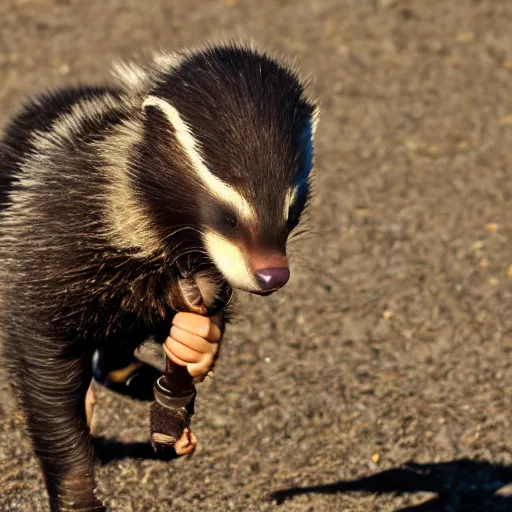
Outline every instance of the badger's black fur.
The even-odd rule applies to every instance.
[[[147,66],[124,65],[117,70],[120,77],[114,86],[67,89],[38,97],[6,127],[0,150],[0,333],[5,349],[5,357],[18,390],[36,452],[41,460],[53,510],[92,510],[102,506],[93,496],[94,481],[93,456],[84,413],[84,396],[91,379],[91,356],[98,347],[128,347],[131,351],[152,334],[162,341],[167,336],[174,313],[173,296],[179,271],[197,274],[219,283],[225,278],[234,287],[258,292],[252,274],[263,266],[275,266],[284,261],[286,239],[297,223],[308,199],[316,107],[308,99],[296,74],[273,59],[246,47],[227,45],[169,55],[158,55]],[[170,117],[166,105],[172,105],[189,130],[179,132],[180,121]],[[224,271],[231,256],[238,258],[236,275]],[[211,175],[197,172],[197,151]],[[189,131],[197,144],[186,147]],[[213,192],[208,184],[222,181]]]

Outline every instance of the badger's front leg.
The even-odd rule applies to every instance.
[[[173,319],[173,324],[171,330],[164,343],[164,350],[167,357],[180,366],[185,366],[192,377],[198,382],[202,380],[212,367],[219,354],[219,346],[225,326],[224,314],[220,313],[211,318],[193,313],[177,313]],[[121,380],[129,379],[134,382],[122,388],[122,393],[137,399],[148,396],[153,390],[153,379],[144,378],[150,374],[147,370],[144,377],[137,379],[131,378],[142,366],[147,369],[148,365],[136,362],[132,355],[129,359],[126,355],[121,358],[122,364],[130,363],[125,367],[119,368],[115,371]],[[119,363],[119,349],[112,351],[103,351],[102,356],[96,359],[96,368],[101,367],[101,371],[94,374],[104,375],[103,384],[115,391],[121,392],[119,387],[114,387],[108,382],[109,369],[115,368]],[[197,440],[195,436],[189,429],[185,429],[180,439],[175,443],[174,448],[177,455],[185,455],[193,452],[197,445]],[[94,407],[96,402],[92,382],[87,391],[84,406],[89,427],[92,426]]]
[[[186,407],[188,413],[184,410],[162,405],[161,396],[172,396],[173,390],[178,393],[183,392],[187,394],[191,391],[189,377],[186,376],[187,372],[197,382],[203,379],[213,365],[218,353],[224,325],[224,315],[220,314],[213,318],[206,317],[195,313],[179,313],[174,317],[171,331],[164,344],[164,350],[168,360],[178,366],[186,367],[186,371],[179,371],[168,365],[165,375],[158,381],[159,385],[155,387],[155,391],[160,397],[152,406],[150,411],[151,437],[153,446],[157,451],[166,450],[174,442],[174,450],[178,456],[192,453],[197,445],[197,439],[188,427],[193,408],[193,399]]]
[[[39,340],[30,347],[31,353],[24,357],[21,382],[21,396],[36,454],[41,460],[52,512],[75,511],[102,511],[106,510],[94,494],[95,483],[94,476],[94,456],[88,429],[84,405],[85,396],[92,377],[90,367],[91,354],[71,355],[55,348],[60,346],[57,340]]]

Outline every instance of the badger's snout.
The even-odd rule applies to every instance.
[[[290,272],[286,256],[278,256],[280,257],[264,258],[258,258],[252,261],[252,266],[254,270],[255,280],[259,286],[259,290],[256,290],[255,293],[267,295],[283,287],[288,281],[290,277]]]
[[[210,257],[226,280],[235,288],[261,295],[267,295],[283,287],[288,281],[290,277],[290,270],[284,248],[267,247],[263,248],[259,245],[230,240],[226,237],[218,234],[213,231],[205,232],[204,239],[206,248]]]
[[[287,267],[271,267],[269,268],[265,268],[256,272],[256,278],[262,290],[268,291],[271,290],[276,290],[282,287],[287,283],[290,278],[290,269]]]
[[[267,291],[276,290],[284,286],[288,281],[290,276],[290,272],[288,266],[283,267],[272,267],[263,269],[256,272],[256,278],[262,290]]]

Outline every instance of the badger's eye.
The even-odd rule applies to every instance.
[[[231,228],[235,228],[237,225],[237,220],[236,216],[230,213],[226,213],[224,217],[224,221],[227,226]]]

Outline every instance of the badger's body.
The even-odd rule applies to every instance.
[[[295,73],[253,50],[234,46],[213,47],[174,55],[159,55],[147,66],[122,65],[117,72],[121,79],[113,86],[69,89],[41,96],[26,107],[7,127],[0,149],[0,327],[5,349],[5,358],[17,385],[37,454],[41,458],[53,509],[93,509],[93,462],[82,400],[91,379],[91,356],[98,347],[133,349],[152,334],[161,340],[167,335],[175,310],[172,303],[178,272],[194,273],[217,285],[226,280],[232,287],[263,294],[282,286],[287,279],[286,243],[289,234],[298,222],[308,198],[315,111]]]

